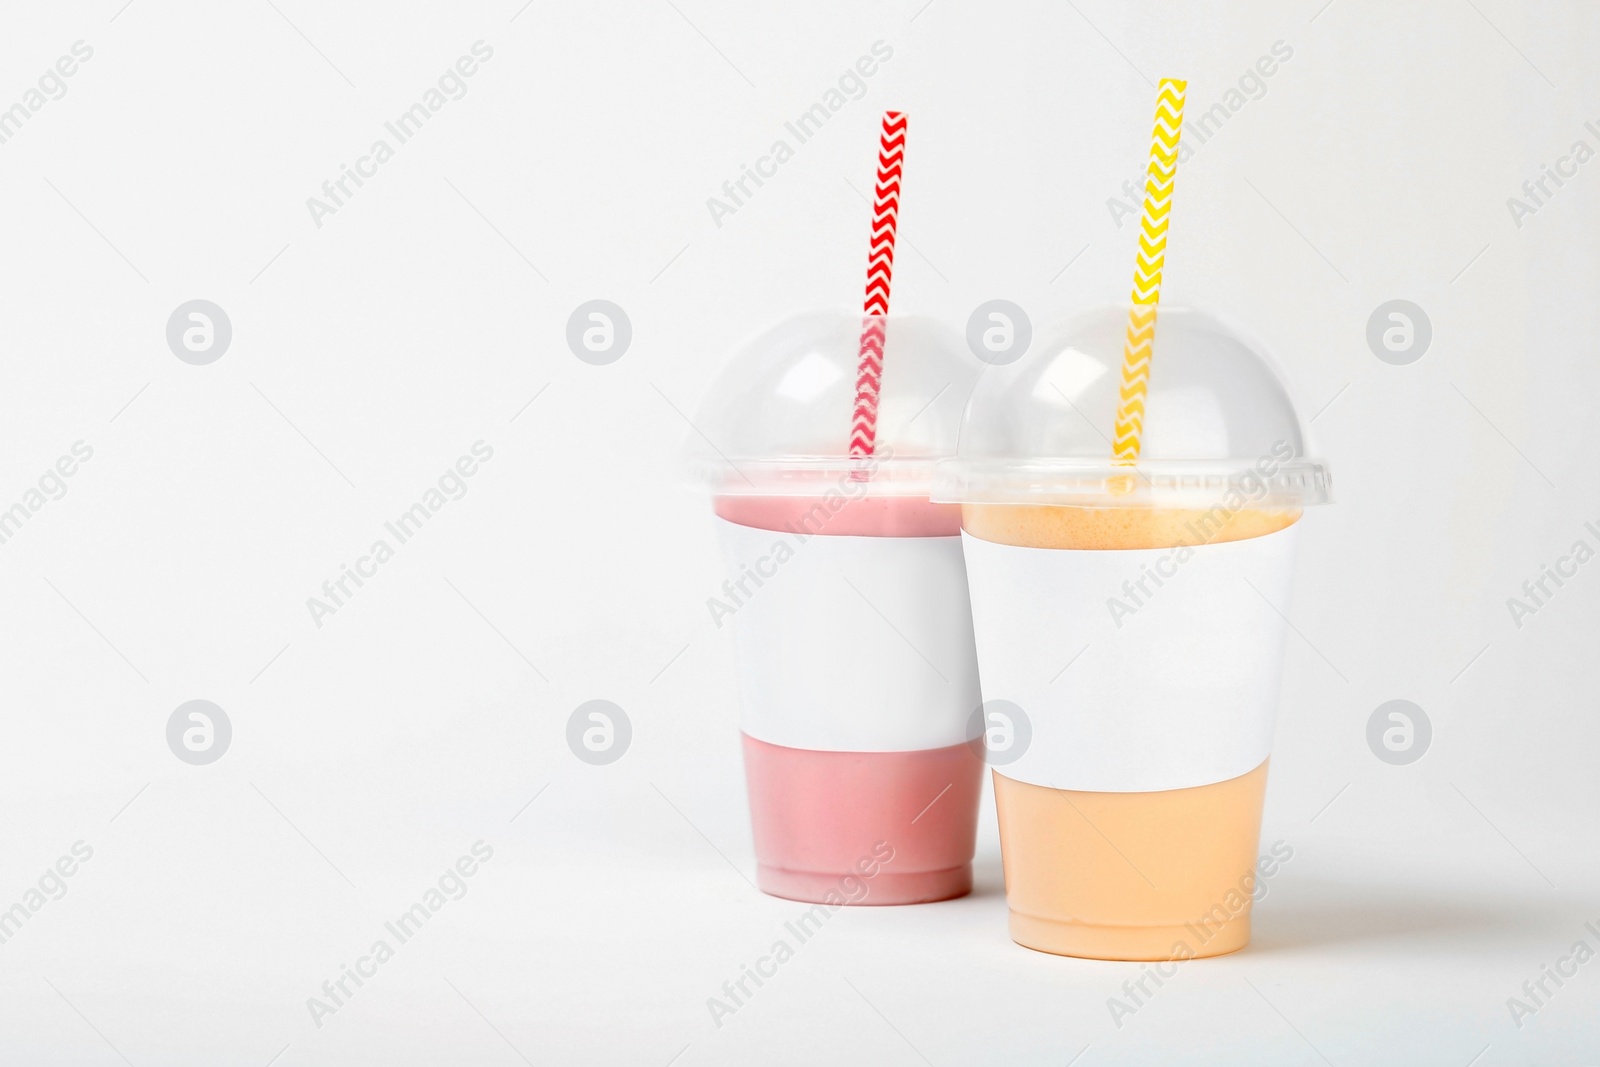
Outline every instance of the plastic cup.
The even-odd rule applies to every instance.
[[[1259,345],[1207,313],[1174,309],[1160,311],[1140,459],[1134,467],[1114,465],[1106,438],[1117,403],[1125,310],[1107,309],[1081,316],[1018,364],[988,372],[973,392],[956,457],[942,468],[934,499],[960,502],[987,723],[1003,718],[1010,747],[990,748],[1013,940],[1030,948],[1070,956],[1127,960],[1187,959],[1235,951],[1249,942],[1251,908],[1265,865],[1257,851],[1287,625],[1287,605],[1302,508],[1328,500],[1327,468],[1306,457],[1305,434],[1277,373]]]
[[[690,450],[698,481],[710,489],[729,576],[711,611],[716,624],[733,632],[740,695],[742,740],[760,889],[778,897],[833,904],[903,904],[946,899],[969,893],[983,765],[966,743],[966,721],[980,700],[958,506],[929,502],[934,465],[952,454],[961,410],[978,370],[955,336],[927,320],[888,318],[875,455],[848,456],[861,317],[815,313],[785,321],[744,347],[723,371],[701,409]]]

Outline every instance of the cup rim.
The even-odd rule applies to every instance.
[[[987,504],[1047,504],[1128,508],[1212,506],[1221,503],[1235,509],[1315,506],[1332,502],[1332,479],[1326,463],[1316,459],[1298,458],[1276,463],[1269,472],[1242,460],[1158,460],[1119,464],[1109,458],[1060,457],[1054,458],[1015,458],[949,459],[938,464],[930,498],[935,502]]]

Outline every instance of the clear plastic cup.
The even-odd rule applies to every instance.
[[[941,466],[933,500],[960,503],[987,722],[1004,720],[1008,747],[990,747],[1013,939],[1028,947],[1075,957],[1162,961],[1222,954],[1249,943],[1251,905],[1258,886],[1258,840],[1287,625],[1287,609],[1301,509],[1329,500],[1328,469],[1307,455],[1306,434],[1273,363],[1257,342],[1205,312],[1165,307],[1159,312],[1139,460],[1129,467],[1110,459],[1128,310],[1107,307],[1075,318],[1015,364],[989,370],[975,388],[965,416],[957,457]]]
[[[696,480],[710,491],[729,576],[710,610],[717,625],[733,630],[741,704],[741,726],[760,889],[780,897],[833,904],[902,904],[953,898],[969,892],[982,764],[966,743],[966,722],[980,701],[958,505],[929,502],[935,464],[953,454],[962,410],[979,368],[955,334],[926,319],[888,317],[874,455],[849,456],[862,317],[816,312],[786,320],[742,347],[719,376],[698,414],[689,447]]]

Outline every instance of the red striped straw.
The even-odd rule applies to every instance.
[[[849,451],[852,457],[865,457],[874,454],[885,339],[885,318],[888,313],[907,124],[905,114],[895,111],[885,111],[883,120],[875,188],[871,243],[865,295],[863,328],[860,340],[858,376]]]

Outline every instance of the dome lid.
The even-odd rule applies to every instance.
[[[1307,435],[1271,358],[1257,342],[1206,311],[1163,307],[1158,312],[1140,452],[1134,465],[1120,465],[1113,460],[1112,432],[1118,403],[1128,309],[1105,307],[1076,316],[1013,364],[988,368],[975,387],[965,413],[956,457],[940,467],[933,500],[978,503],[1045,503],[1131,507],[1206,507],[1242,496],[1253,507],[1298,507],[1329,501],[1331,482],[1326,464],[1308,455]]]
[[[937,463],[954,455],[964,405],[982,367],[954,331],[929,318],[890,316],[884,319],[885,345],[874,454],[863,458],[849,455],[863,315],[840,312],[811,312],[788,318],[740,346],[718,374],[700,408],[687,447],[692,479],[717,495],[811,496],[847,477],[868,481],[868,496],[928,496]]]

